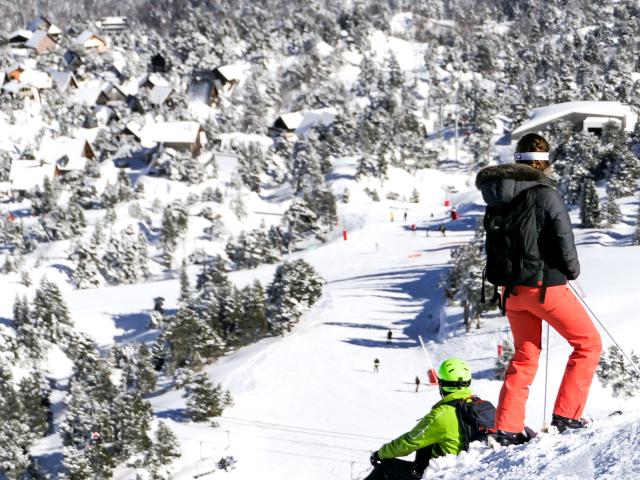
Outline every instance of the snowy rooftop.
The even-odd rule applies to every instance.
[[[103,39],[95,34],[87,30],[85,30],[72,40],[74,44],[79,45],[85,46],[90,40],[95,39],[103,43],[105,43]]]
[[[11,81],[6,83],[2,86],[3,90],[10,93],[14,94],[19,92],[20,91],[24,88],[30,87],[26,84],[22,82],[14,80]]]
[[[244,72],[244,68],[243,64],[237,63],[221,66],[216,69],[220,75],[221,75],[229,81],[240,80],[243,76]]]
[[[127,17],[117,16],[106,16],[108,17],[103,17],[97,22],[95,22],[101,26],[110,25],[122,25],[127,23]]]
[[[81,85],[76,92],[73,99],[74,103],[87,105],[88,106],[94,106],[103,92],[103,90],[106,84],[100,80],[92,80]]]
[[[575,114],[587,116],[592,116],[624,118],[635,123],[635,115],[630,106],[616,101],[576,101],[574,102],[566,102],[533,109],[530,114],[529,119],[512,132],[512,137],[518,137],[530,132],[541,130],[550,123]]]
[[[309,129],[318,124],[329,125],[334,121],[338,111],[332,107],[320,109],[300,111],[282,114],[279,118],[288,130],[293,130],[299,134],[303,134]]]
[[[59,27],[58,27],[45,17],[40,15],[30,21],[27,25],[27,29],[33,32],[37,30],[41,30],[53,35],[58,35],[62,33]]]
[[[19,190],[29,190],[33,188],[37,185],[41,185],[45,177],[53,178],[55,170],[55,164],[51,163],[43,162],[39,160],[17,160],[12,162],[9,179],[12,185],[12,189]]]
[[[39,30],[34,33],[33,34],[25,44],[25,46],[29,47],[30,48],[37,48],[43,40],[47,38],[49,35],[46,31],[40,30]]]
[[[177,121],[173,122],[147,123],[141,130],[140,135],[142,146],[148,146],[159,143],[172,143],[187,144],[196,143],[200,129],[199,123],[192,121]]]
[[[16,62],[5,69],[5,73],[8,74],[9,74],[18,70],[24,70],[24,67]]]
[[[30,31],[25,29],[19,29],[10,33],[8,36],[9,39],[20,37],[28,39],[32,38],[33,32]]]
[[[86,140],[82,139],[66,137],[58,137],[54,139],[50,137],[45,137],[42,141],[36,157],[41,161],[47,163],[57,164],[60,170],[83,170],[86,162],[85,150],[88,144]]]
[[[63,72],[51,69],[48,72],[59,91],[65,91],[68,87],[73,79],[75,78],[72,72]]]
[[[174,90],[170,86],[160,85],[155,85],[149,93],[149,100],[152,104],[159,105],[164,104]]]
[[[25,70],[20,77],[20,82],[33,87],[40,89],[52,88],[53,82],[51,78],[48,73],[36,70]]]

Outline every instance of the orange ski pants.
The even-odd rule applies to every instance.
[[[541,347],[541,332],[543,319],[571,344],[574,350],[569,357],[555,403],[553,413],[568,418],[579,419],[583,412],[594,373],[598,365],[601,351],[601,338],[591,319],[578,299],[566,285],[547,287],[544,305],[540,303],[540,288],[516,286],[512,295],[507,299],[506,312],[513,335],[515,352],[506,372],[503,386],[500,393],[496,416],[496,428],[508,432],[520,432],[524,429],[525,407],[529,392],[529,388],[536,374]]]

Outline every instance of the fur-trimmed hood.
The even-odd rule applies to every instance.
[[[510,163],[486,167],[477,174],[475,185],[480,190],[487,205],[497,205],[503,203],[508,203],[516,196],[523,191],[540,184],[551,186],[552,182],[543,172],[525,164],[517,163]]]

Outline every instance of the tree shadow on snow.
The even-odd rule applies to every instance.
[[[377,295],[391,300],[391,306],[397,306],[397,309],[374,312],[383,319],[386,317],[385,313],[396,316],[401,315],[405,317],[399,320],[393,320],[382,326],[377,326],[376,330],[391,328],[395,330],[399,328],[408,339],[395,339],[388,345],[385,337],[379,340],[367,338],[347,338],[344,342],[359,346],[379,348],[414,348],[419,345],[417,338],[419,334],[428,339],[436,337],[439,331],[439,312],[445,300],[442,289],[438,285],[442,275],[449,269],[449,265],[443,264],[423,268],[395,269],[385,272],[339,279],[334,283],[342,283],[346,285],[344,297],[362,296],[362,291],[375,291]],[[360,292],[351,295],[351,290]]]
[[[52,264],[51,267],[54,268],[64,274],[69,278],[71,278],[73,271],[71,268],[65,265],[59,264]]]
[[[38,455],[35,456],[35,459],[40,467],[45,471],[46,471],[48,475],[52,475],[52,478],[59,478],[64,473],[65,469],[63,463],[64,457],[61,451],[54,452]],[[5,477],[0,476],[1,479]]]
[[[352,338],[343,340],[343,342],[359,346],[382,348],[398,349],[399,348],[411,348],[415,347],[419,345],[416,341],[394,340],[388,344],[385,340],[378,340],[364,339]]]
[[[157,337],[158,331],[150,325],[150,312],[136,312],[138,313],[121,314],[112,316],[116,327],[124,332],[114,338],[118,342],[128,342],[135,341],[140,343],[144,343],[152,341]],[[165,310],[165,315],[175,314],[175,310]]]
[[[344,327],[359,328],[379,330],[388,330],[388,327],[382,325],[368,324],[355,323],[347,322],[325,322],[324,325],[340,326]],[[0,323],[1,321],[3,319],[0,319]]]
[[[176,422],[185,423],[190,421],[190,418],[188,414],[187,409],[183,408],[177,408],[173,409],[169,409],[157,412],[155,414],[156,417],[165,419],[169,419]]]

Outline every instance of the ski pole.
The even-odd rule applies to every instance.
[[[640,369],[636,363],[631,359],[614,338],[608,330],[591,309],[580,295],[576,289],[570,281],[569,283],[570,287],[596,321],[604,331],[611,339],[615,345],[620,351],[623,355],[634,368],[640,376]]]
[[[434,378],[434,379],[437,384],[437,376],[434,368],[433,367],[431,360],[421,335],[418,335],[419,340],[422,348],[422,350],[427,360],[428,366],[429,366],[429,370]]]
[[[544,392],[543,419],[543,431],[549,430],[546,421],[547,400],[548,380],[549,355],[549,345],[550,327],[547,322],[546,347],[545,375]]]

